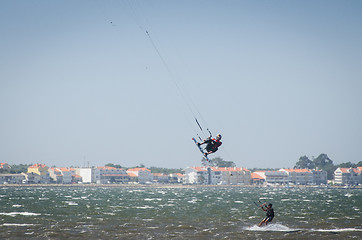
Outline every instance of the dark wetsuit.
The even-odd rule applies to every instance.
[[[265,217],[266,222],[271,222],[273,220],[274,216],[274,212],[273,208],[269,208],[271,209],[267,209],[266,218]]]
[[[219,146],[221,146],[222,142],[216,139],[211,139],[211,138],[206,140],[203,142],[208,144],[207,145],[205,149],[208,151],[206,152],[215,152],[217,151]]]

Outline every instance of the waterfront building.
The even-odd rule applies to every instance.
[[[265,183],[265,177],[264,177],[256,172],[252,173],[251,174],[251,184],[256,185],[261,185]]]
[[[243,168],[231,167],[228,168],[224,167],[189,167],[185,169],[185,179],[184,184],[208,184],[217,185],[215,184],[222,185],[247,185],[251,184],[251,174],[249,170]]]
[[[129,172],[131,173],[127,173],[129,177],[129,182],[136,183],[138,182],[138,176],[136,174]]]
[[[72,175],[76,174],[75,173],[75,169],[71,168],[68,168],[62,167],[58,169],[61,171],[61,172],[63,176],[63,182],[64,184],[68,184],[72,183]]]
[[[153,177],[154,177],[150,170],[146,168],[132,168],[127,170],[127,174],[129,174],[137,176],[138,180],[138,182],[142,184],[149,183],[153,181]]]
[[[48,169],[49,175],[53,182],[59,184],[63,183],[63,176],[61,172],[56,168],[53,167]]]
[[[286,172],[288,175],[288,183],[292,183],[298,185],[312,185],[313,183],[313,173],[308,169],[285,169],[283,168],[278,171],[282,172]]]
[[[82,181],[82,177],[80,175],[74,174],[72,176],[72,183],[81,183]]]
[[[59,168],[53,167],[54,168],[49,168],[48,170],[50,178],[56,183],[63,184],[69,184],[73,182],[73,175],[77,174],[74,172],[76,172],[74,168],[67,168],[63,167]]]
[[[260,184],[259,175],[267,184],[278,185],[294,184],[299,185],[314,185],[327,184],[327,172],[322,170],[298,169],[286,169],[282,168],[282,169],[275,171],[259,171],[253,172],[259,176],[253,174],[253,180],[256,184]]]
[[[35,173],[31,172],[32,173],[21,173],[24,175],[25,179],[25,183],[32,184],[37,184],[41,183],[41,176]]]
[[[313,184],[317,185],[326,184],[327,184],[327,172],[323,170],[322,170],[314,169],[316,170],[311,170],[313,175]]]
[[[87,168],[75,168],[75,174],[81,177],[83,183],[97,183],[99,184],[101,180],[100,179],[100,170],[97,168],[85,167]]]
[[[124,183],[129,182],[130,178],[126,171],[125,170],[121,168],[117,168],[108,166],[103,166],[105,167],[97,167],[98,171],[99,169],[100,177],[100,182],[101,184],[112,183]]]
[[[161,173],[153,173],[153,181],[159,183],[168,183],[169,181],[169,174]]]
[[[44,164],[33,164],[33,165],[28,167],[28,172],[26,173],[31,173],[36,174],[40,176],[40,182],[38,183],[49,183],[51,181],[50,176],[48,170],[49,168]]]
[[[169,174],[169,182],[172,183],[183,183],[184,181],[184,179],[185,175],[180,173],[171,173],[173,174]]]
[[[358,167],[356,168],[337,168],[334,173],[334,180],[335,184],[344,185],[357,185],[362,184],[362,167]]]
[[[24,182],[25,180],[25,176],[22,174],[10,174],[6,173],[8,174],[0,174],[0,184],[20,184]]]
[[[262,177],[264,180],[265,178],[265,183],[269,184],[273,184],[280,185],[287,184],[289,181],[288,177],[288,173],[284,171],[280,171],[280,170],[278,171],[257,171],[253,173],[255,173]]]

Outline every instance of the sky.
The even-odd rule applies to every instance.
[[[223,145],[209,158],[220,157],[226,161],[233,161],[238,167],[255,168],[292,168],[302,155],[312,158],[324,153],[336,164],[350,161],[356,163],[362,159],[362,0],[250,1],[177,0],[173,1],[143,0],[82,1],[2,0],[0,5],[0,162],[15,164],[45,163],[49,166],[102,166],[109,163],[130,167],[142,164],[147,167],[182,168],[200,166],[202,157],[191,137],[208,137],[207,128],[215,135],[221,133]],[[198,127],[195,118],[199,121],[203,131]]]

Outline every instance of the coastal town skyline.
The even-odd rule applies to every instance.
[[[350,167],[336,167],[331,176],[331,171],[326,171],[317,167],[312,169],[304,168],[281,168],[277,170],[254,170],[253,172],[248,169],[234,166],[230,167],[209,166],[187,167],[179,171],[167,172],[163,169],[152,168],[152,171],[144,166],[126,169],[112,164],[107,166],[89,167],[49,167],[44,164],[35,164],[27,166],[22,173],[4,173],[12,168],[8,163],[0,163],[0,184],[75,184],[79,183],[98,184],[127,184],[131,183],[148,184],[196,184],[219,185],[271,185],[275,186],[290,185],[325,185],[330,184],[358,186],[362,184],[362,166]]]

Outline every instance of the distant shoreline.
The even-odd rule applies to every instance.
[[[362,189],[362,186],[329,186],[307,185],[281,186],[268,186],[246,185],[194,185],[172,184],[130,184],[0,184],[0,188],[15,187],[25,187],[23,188],[32,187],[63,187],[86,188],[95,188],[99,187],[104,188],[210,188],[214,187],[225,188],[280,188],[284,189],[293,188],[298,188],[302,189],[305,188],[310,188],[312,189],[317,188],[321,188],[326,189],[324,188],[343,189]]]

